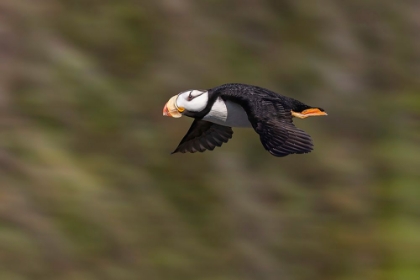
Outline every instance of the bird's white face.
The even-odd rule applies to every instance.
[[[163,115],[172,117],[177,118],[181,117],[184,111],[197,112],[204,110],[207,105],[208,101],[208,91],[204,90],[189,90],[180,93],[172,97],[165,105],[163,111]]]

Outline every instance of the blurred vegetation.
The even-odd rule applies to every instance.
[[[416,1],[343,1],[325,0],[205,1],[62,0],[56,1],[2,0],[0,6],[0,279],[335,279],[420,279],[420,273],[420,121],[420,4]],[[177,120],[162,117],[162,106],[172,95],[189,88],[211,88],[228,81],[259,85],[327,110],[329,117],[295,121],[297,125],[312,135],[316,148],[311,154],[276,158],[265,152],[255,132],[249,129],[236,129],[232,140],[221,148],[201,154],[170,154],[187,130],[192,120],[185,118]]]

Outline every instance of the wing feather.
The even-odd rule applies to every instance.
[[[178,146],[173,153],[178,153],[176,152],[184,153],[188,152],[192,153],[199,152],[203,152],[206,150],[214,150],[215,147],[220,147],[224,143],[228,142],[228,140],[232,138],[233,132],[231,127],[223,126],[206,121],[197,119],[195,119],[186,135],[183,138]]]
[[[265,149],[275,156],[282,157],[291,154],[297,154],[308,153],[313,150],[313,145],[311,137],[305,132],[297,127],[293,124],[291,110],[281,99],[276,97],[276,94],[260,88],[253,87],[252,90],[260,90],[257,92],[247,92],[247,94],[240,93],[236,91],[224,91],[220,92],[220,96],[224,99],[238,103],[244,108],[255,131],[259,134],[261,142]]]

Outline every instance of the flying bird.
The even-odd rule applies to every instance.
[[[179,118],[184,115],[195,119],[190,128],[173,153],[202,152],[219,147],[231,139],[233,134],[232,127],[251,127],[259,134],[261,142],[265,149],[273,155],[279,157],[295,154],[309,153],[313,148],[312,139],[308,134],[293,124],[293,117],[304,119],[308,117],[328,115],[325,111],[318,107],[309,106],[295,99],[280,95],[267,89],[257,86],[235,83],[222,85],[208,90],[190,90],[184,91],[170,98],[163,108],[163,115],[175,118]]]

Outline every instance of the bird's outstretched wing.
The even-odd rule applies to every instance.
[[[258,94],[255,92],[240,93],[235,91],[221,92],[220,95],[223,99],[232,101],[241,105],[247,113],[248,118],[254,129],[259,134],[262,145],[274,156],[282,157],[291,154],[296,154],[309,153],[313,148],[312,138],[302,130],[297,128],[292,121],[291,107],[290,109],[279,100],[275,94],[264,89],[256,88],[252,90],[258,90]]]
[[[191,152],[189,153],[199,152],[203,152],[206,150],[212,150],[216,147],[220,147],[224,143],[228,142],[232,137],[233,132],[231,127],[223,126],[206,121],[202,120],[195,119],[187,133],[183,138],[178,146],[173,153],[181,152],[182,153]]]

